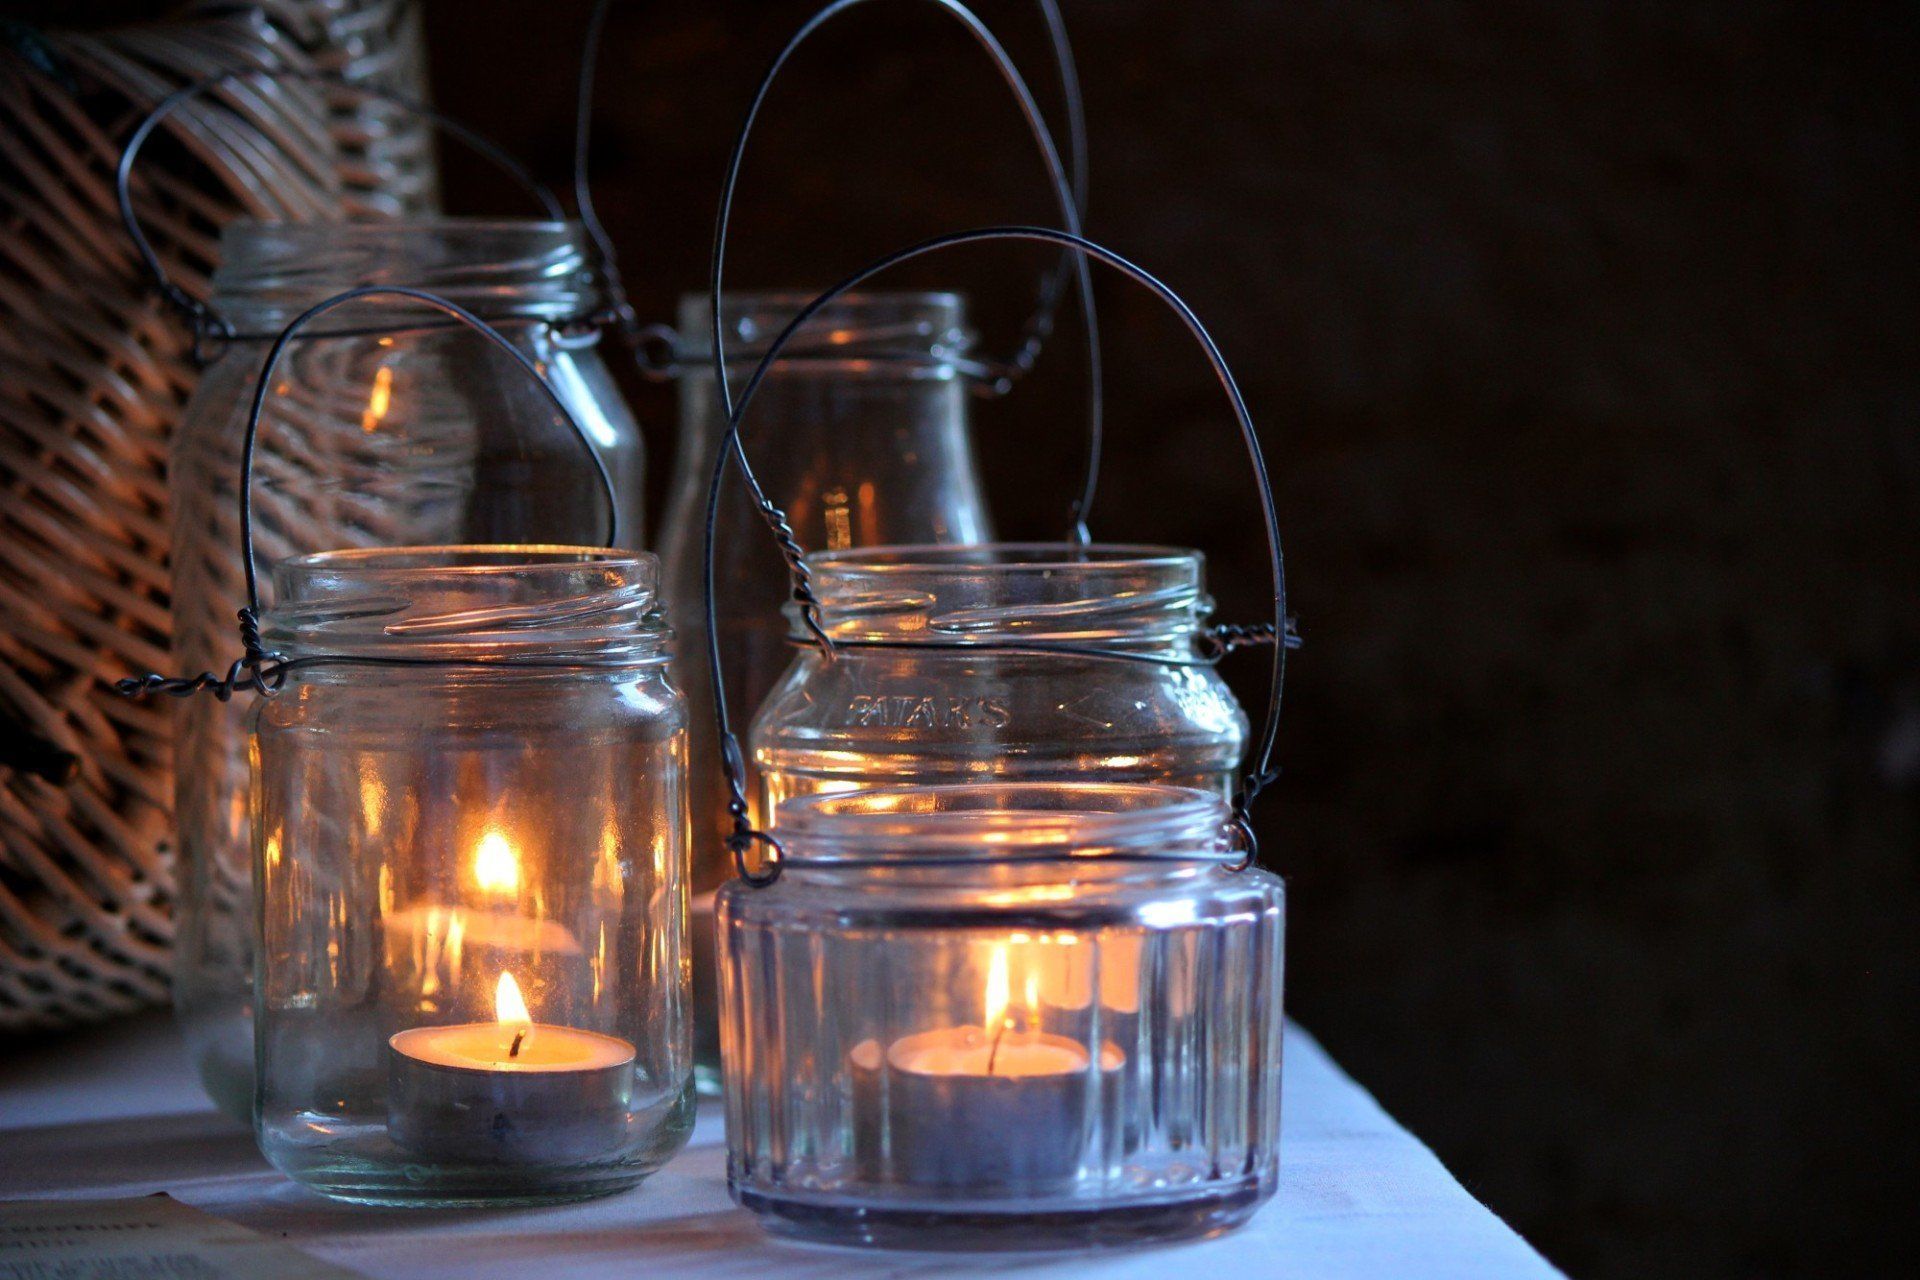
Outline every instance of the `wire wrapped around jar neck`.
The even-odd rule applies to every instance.
[[[820,624],[836,649],[899,649],[1060,654],[1194,667],[1215,661],[1226,647],[1212,643],[1205,623],[1213,604],[1204,591],[1202,554],[1182,548],[1111,544],[1004,543],[977,545],[880,546],[808,554]],[[801,606],[789,603],[786,611],[794,628],[788,639],[804,645],[810,640]]]

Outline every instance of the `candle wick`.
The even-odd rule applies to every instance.
[[[987,1074],[990,1076],[994,1074],[996,1061],[1001,1042],[1012,1019],[1008,1018],[1002,1020],[995,1032],[990,1048],[987,1066]]]
[[[519,1030],[515,1035],[512,1041],[509,1052],[509,1057],[513,1058],[517,1057],[527,1033],[525,1030]]]

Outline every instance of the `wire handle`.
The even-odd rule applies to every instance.
[[[558,199],[506,150],[468,126],[426,104],[386,91],[348,81],[332,73],[293,69],[273,70],[246,68],[225,71],[188,84],[161,99],[130,134],[115,171],[115,194],[122,223],[157,291],[193,325],[195,355],[204,361],[212,340],[234,337],[234,328],[207,303],[192,296],[169,276],[134,210],[131,189],[133,167],[141,151],[161,123],[187,102],[225,84],[241,79],[294,80],[348,90],[419,115],[494,164],[523,187],[539,202],[549,218],[564,222],[566,214]]]
[[[582,425],[529,357],[492,326],[456,303],[422,290],[400,286],[365,286],[344,291],[316,303],[287,324],[271,345],[252,393],[242,443],[239,488],[239,536],[247,601],[237,613],[242,652],[223,677],[210,671],[188,676],[169,676],[153,673],[116,682],[116,691],[129,697],[158,692],[181,697],[205,691],[226,702],[240,688],[270,697],[277,693],[285,676],[285,666],[266,650],[260,632],[260,602],[253,532],[252,481],[257,440],[267,397],[283,352],[306,324],[342,306],[371,298],[405,299],[437,311],[462,326],[471,329],[506,354],[532,380],[584,450],[594,470],[608,511],[607,546],[617,546],[620,531],[615,486],[604,462]]]
[[[752,827],[745,794],[745,771],[738,741],[730,726],[719,645],[714,556],[720,494],[729,461],[744,457],[739,428],[753,397],[783,350],[811,317],[849,291],[897,265],[945,248],[993,241],[1024,241],[1057,245],[1111,267],[1152,292],[1173,310],[1202,349],[1230,402],[1255,480],[1271,568],[1273,656],[1265,721],[1232,800],[1233,830],[1243,852],[1239,866],[1251,865],[1258,854],[1249,812],[1252,802],[1279,777],[1272,760],[1277,738],[1287,651],[1292,646],[1287,610],[1284,562],[1275,500],[1259,438],[1243,395],[1219,347],[1188,304],[1168,285],[1118,253],[1075,233],[1033,226],[1000,226],[951,233],[926,240],[882,257],[820,294],[800,309],[770,344],[743,389],[710,477],[704,536],[703,584],[710,678],[733,829],[726,840],[738,872],[751,885],[769,884],[778,877],[781,848],[774,836]],[[775,531],[792,576],[792,596],[813,639],[830,658],[834,644],[825,631],[800,548],[782,512],[768,500],[749,467],[741,471],[759,511]],[[766,844],[769,864],[756,871],[745,860],[753,843]],[[1254,629],[1234,628],[1231,640],[1245,644],[1255,636]]]
[[[1070,132],[1077,142],[1075,171],[1070,177],[1031,91],[1008,53],[989,28],[959,0],[929,0],[936,8],[958,21],[987,53],[1016,101],[1044,160],[1064,224],[1076,237],[1082,231],[1080,210],[1085,185],[1084,124],[1079,111],[1078,79],[1057,13],[1049,2],[1048,23],[1069,104]],[[805,22],[776,56],[758,84],[731,151],[716,220],[709,286],[712,356],[722,414],[732,421],[735,405],[728,381],[721,311],[725,257],[732,210],[747,143],[771,87],[793,54],[831,19],[873,0],[834,0]],[[1097,485],[1102,446],[1104,401],[1101,346],[1090,269],[1085,259],[1074,254],[1062,254],[1073,259],[1087,338],[1089,413],[1086,469],[1082,489],[1071,506],[1068,540],[1083,544],[1090,541],[1087,522]],[[1036,312],[1021,350],[1004,367],[1018,372],[999,376],[1003,382],[1031,367],[1052,324],[1052,308],[1057,302],[1057,288],[1043,284],[1040,310]],[[750,464],[735,442],[736,460],[752,481]],[[789,538],[792,531],[771,523],[777,538]]]

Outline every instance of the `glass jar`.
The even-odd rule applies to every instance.
[[[1284,893],[1279,879],[1257,869],[1237,870],[1228,806],[1211,792],[1148,785],[1071,782],[972,784],[819,795],[791,800],[780,813],[781,875],[767,888],[733,881],[718,895],[730,1190],[778,1231],[828,1241],[906,1247],[1059,1247],[1205,1234],[1242,1222],[1277,1189]]]
[[[402,544],[606,540],[605,505],[578,497],[592,480],[575,439],[523,373],[481,339],[423,308],[384,298],[346,307],[324,318],[283,356],[258,446],[255,516],[261,554],[269,560],[308,550]],[[599,451],[615,484],[623,537],[641,531],[642,453],[639,433],[588,334],[562,337],[548,323],[591,313],[600,303],[580,228],[556,222],[435,218],[341,223],[232,222],[223,231],[211,305],[242,336],[222,344],[185,410],[171,453],[173,655],[182,670],[223,669],[231,656],[234,608],[243,596],[235,557],[236,485],[247,408],[273,336],[300,312],[336,292],[361,284],[403,285],[431,290],[490,320],[534,361]],[[204,1085],[222,1109],[243,1120],[251,1113],[253,1056],[249,1019],[252,928],[244,721],[241,706],[198,697],[179,706],[174,743],[178,884],[174,995],[176,1010]],[[552,422],[530,439],[525,424]]]
[[[844,295],[808,323],[756,393],[744,425],[755,466],[769,497],[784,510],[802,545],[838,549],[899,542],[970,543],[992,537],[970,436],[967,353],[972,343],[963,299],[954,293],[874,292]],[[703,539],[710,474],[726,428],[710,363],[709,302],[704,294],[682,298],[679,320],[684,349],[708,352],[709,362],[692,359],[680,375],[680,440],[661,539],[666,599],[678,621],[673,672],[693,711],[693,872],[699,1059],[704,1087],[717,1092],[718,1054],[709,950],[711,893],[733,873],[723,840],[729,825],[713,726],[702,591]],[[791,658],[782,623],[770,605],[787,594],[786,568],[740,484],[731,483],[722,494],[715,549],[716,604],[727,687],[739,706],[752,710],[778,680]],[[804,292],[727,294],[723,308],[730,376],[736,389],[744,384],[773,339],[811,297]]]
[[[910,784],[1080,779],[1171,784],[1230,794],[1247,737],[1247,720],[1232,693],[1199,649],[1212,601],[1205,593],[1203,555],[1186,549],[1127,545],[1001,544],[975,547],[888,547],[808,556],[823,627],[838,646],[830,660],[816,647],[802,647],[752,723],[748,747],[759,776],[762,824],[781,826],[788,801],[808,793]],[[796,607],[788,607],[795,639],[804,639]],[[974,646],[1033,645],[1024,651]]]
[[[665,676],[666,629],[656,598],[656,561],[642,553],[536,546],[349,550],[287,559],[274,569],[276,603],[262,620],[266,645],[293,663],[277,696],[259,700],[251,728],[259,940],[255,998],[258,1081],[255,1129],[262,1152],[283,1172],[327,1196],[368,1204],[445,1205],[571,1200],[630,1187],[684,1144],[694,1117],[684,930],[686,711]]]

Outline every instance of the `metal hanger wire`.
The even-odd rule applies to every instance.
[[[711,358],[722,413],[731,420],[735,404],[729,383],[721,307],[726,249],[734,202],[747,145],[772,86],[797,50],[832,20],[875,0],[834,0],[805,21],[774,58],[752,96],[729,157],[715,225],[709,283]],[[1081,234],[1080,197],[1030,88],[1000,41],[972,11],[956,0],[922,0],[957,21],[986,52],[1015,99],[1045,163],[1063,221],[1072,234]],[[1084,544],[1090,540],[1087,524],[1097,485],[1102,445],[1104,406],[1102,358],[1091,271],[1085,259],[1073,254],[1080,304],[1087,336],[1088,422],[1086,462],[1082,489],[1070,508],[1068,541]],[[1069,86],[1070,133],[1083,139],[1077,76],[1056,10],[1049,15],[1049,29],[1060,32],[1055,44],[1063,85]],[[731,445],[764,519],[773,510],[736,441]],[[1045,286],[1036,316],[1041,329],[1050,331],[1053,317]],[[1030,332],[1022,349],[1029,368],[1046,333]],[[791,532],[775,526],[775,536],[790,541]],[[1086,150],[1081,142],[1079,170],[1084,176]]]
[[[1015,225],[960,231],[930,238],[877,259],[803,305],[767,347],[730,412],[726,436],[710,474],[704,538],[703,585],[710,679],[733,829],[726,840],[739,874],[749,885],[766,885],[778,878],[783,851],[776,836],[753,826],[746,797],[744,760],[729,718],[720,649],[715,589],[715,555],[720,497],[728,465],[745,457],[739,429],[754,396],[785,347],[814,315],[866,281],[902,263],[952,247],[999,241],[1033,242],[1055,245],[1112,268],[1151,291],[1173,311],[1203,351],[1231,405],[1253,475],[1270,562],[1273,620],[1255,629],[1232,629],[1247,640],[1264,633],[1274,638],[1266,716],[1232,799],[1232,822],[1242,853],[1238,866],[1250,866],[1257,856],[1257,841],[1249,815],[1251,803],[1279,777],[1273,761],[1281,709],[1287,651],[1296,643],[1289,626],[1283,552],[1269,473],[1250,410],[1223,354],[1194,311],[1170,286],[1120,254],[1078,234],[1045,227]],[[779,541],[793,579],[792,596],[815,643],[830,657],[836,644],[825,631],[801,549],[779,509],[769,502],[743,465],[743,475]],[[981,651],[1040,649],[1030,642],[1010,645],[982,642],[967,647]],[[761,868],[751,865],[747,856],[756,843],[766,850]]]
[[[291,669],[323,663],[393,666],[487,665],[472,658],[455,663],[441,660],[314,655],[290,661],[266,650],[260,630],[261,605],[253,528],[252,482],[256,447],[269,392],[282,355],[304,327],[344,305],[371,299],[402,300],[440,312],[453,324],[470,329],[507,356],[531,380],[580,445],[593,470],[608,513],[606,546],[617,546],[620,532],[618,506],[612,478],[589,435],[532,360],[492,325],[456,303],[426,291],[403,286],[365,286],[340,292],[309,307],[281,330],[268,351],[251,397],[242,442],[238,491],[239,549],[243,566],[246,602],[236,613],[242,653],[223,674],[208,671],[182,677],[151,673],[118,681],[114,689],[127,697],[158,693],[182,697],[205,692],[224,702],[242,689],[264,696],[275,696]],[[578,663],[558,662],[536,664],[571,667]],[[515,665],[534,665],[517,658]]]
[[[163,122],[185,104],[222,85],[248,79],[287,80],[324,85],[385,102],[420,116],[466,145],[507,174],[539,203],[546,216],[555,222],[567,220],[560,201],[503,147],[456,119],[427,104],[394,93],[345,80],[336,74],[292,69],[235,68],[190,83],[160,99],[130,134],[115,169],[115,196],[122,223],[156,291],[185,316],[193,327],[195,355],[205,364],[215,342],[239,339],[267,340],[272,334],[241,335],[205,301],[195,298],[168,275],[135,210],[132,195],[133,169],[145,145]],[[311,337],[359,336],[367,330],[307,335]],[[558,328],[577,327],[579,321],[553,321]]]

